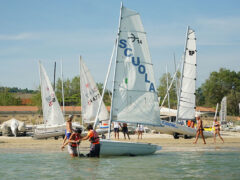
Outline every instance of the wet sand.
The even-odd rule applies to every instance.
[[[203,142],[201,138],[199,139],[197,144],[193,144],[195,138],[189,139],[184,139],[180,137],[179,139],[174,139],[172,136],[164,134],[151,134],[147,133],[143,134],[143,139],[137,139],[137,135],[130,135],[131,140],[129,142],[140,142],[156,144],[162,147],[162,151],[166,152],[185,151],[185,152],[190,151],[240,151],[240,132],[221,132],[222,136],[225,142],[223,144],[218,136],[216,144],[213,143],[213,138],[206,138],[206,146]],[[8,137],[0,136],[0,152],[11,153],[11,152],[18,153],[30,152],[35,153],[33,152],[42,153],[47,153],[62,152],[60,148],[62,144],[62,139],[54,140],[55,139],[39,140],[35,140],[30,137]],[[88,152],[90,143],[87,141],[82,141],[79,149],[83,152]],[[130,140],[124,140],[122,133],[120,131],[120,141],[128,141]],[[112,133],[111,138],[114,139],[113,135]],[[66,153],[66,147],[64,151]]]

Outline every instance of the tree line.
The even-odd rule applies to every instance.
[[[196,102],[197,106],[216,107],[216,104],[221,102],[222,98],[227,95],[228,102],[227,100],[228,115],[239,115],[239,109],[238,105],[240,102],[240,72],[231,71],[224,68],[222,68],[217,71],[212,72],[209,77],[196,91]],[[12,88],[0,87],[0,105],[21,105],[21,101],[20,98],[15,98],[13,94],[16,92],[25,92],[33,94],[32,99],[32,105],[37,105],[35,106],[41,107],[41,101],[40,86],[37,91],[27,90],[28,89],[23,90],[16,88]],[[64,101],[66,106],[81,106],[80,85],[80,76],[73,77],[75,78],[65,80],[63,84],[64,88]],[[166,74],[165,72],[159,80],[160,84],[158,88],[158,96],[161,98],[160,105],[167,91],[167,77],[169,85],[173,78],[170,73]],[[177,90],[179,87],[180,72],[178,72],[177,77],[174,81],[172,87],[169,92],[170,98],[170,108],[177,108]],[[56,87],[55,91],[59,102],[62,106],[63,101],[62,96],[62,82],[59,78],[56,83]],[[108,107],[111,103],[111,93],[108,89],[104,96],[104,102]],[[101,94],[103,88],[103,84],[97,83],[98,88]],[[168,107],[168,102],[166,99],[164,106]]]

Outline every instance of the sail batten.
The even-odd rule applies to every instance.
[[[117,49],[116,62],[114,81],[113,95],[112,108],[112,121],[131,123],[137,123],[153,125],[160,125],[160,120],[157,93],[155,88],[155,81],[153,71],[153,66],[152,64],[145,32],[141,21],[140,16],[137,12],[129,9],[122,6],[121,13],[122,17],[120,20]]]

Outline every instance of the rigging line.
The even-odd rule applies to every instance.
[[[117,61],[117,63],[128,63],[132,64],[132,62],[131,61],[127,62],[129,61]],[[152,66],[154,65],[151,63],[145,62],[141,62],[141,64],[142,64],[146,65],[144,64]]]

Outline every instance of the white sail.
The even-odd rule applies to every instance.
[[[54,91],[53,90],[51,83],[43,66],[39,61],[40,78],[41,84],[41,89],[42,105],[44,124],[47,125],[62,125],[65,121],[60,107],[56,96]]]
[[[180,94],[178,102],[178,115],[177,119],[180,120],[191,120],[195,119],[195,113],[196,105],[195,101],[196,81],[196,42],[195,33],[192,29],[188,28],[187,35],[186,45],[185,50],[184,61],[182,69],[182,77],[181,81]]]
[[[101,96],[98,89],[96,84],[89,70],[83,60],[80,57],[80,79],[81,97],[82,117],[83,123],[94,123],[97,114],[97,110],[101,99]],[[99,116],[99,121],[105,121],[109,119],[109,115],[105,105],[104,106],[104,102],[101,106],[101,108],[98,118]]]
[[[141,21],[140,16],[137,12],[124,7],[121,8],[121,13],[118,42],[115,72],[114,83],[112,106],[111,110],[112,112],[112,121],[115,121],[131,123],[137,123],[153,125],[159,125],[160,121],[157,92],[156,93],[155,81],[153,72],[153,68],[149,51],[145,32]]]
[[[221,122],[226,122],[227,108],[227,97],[226,96],[224,97],[223,98],[221,102],[220,117],[220,122],[223,123]]]

